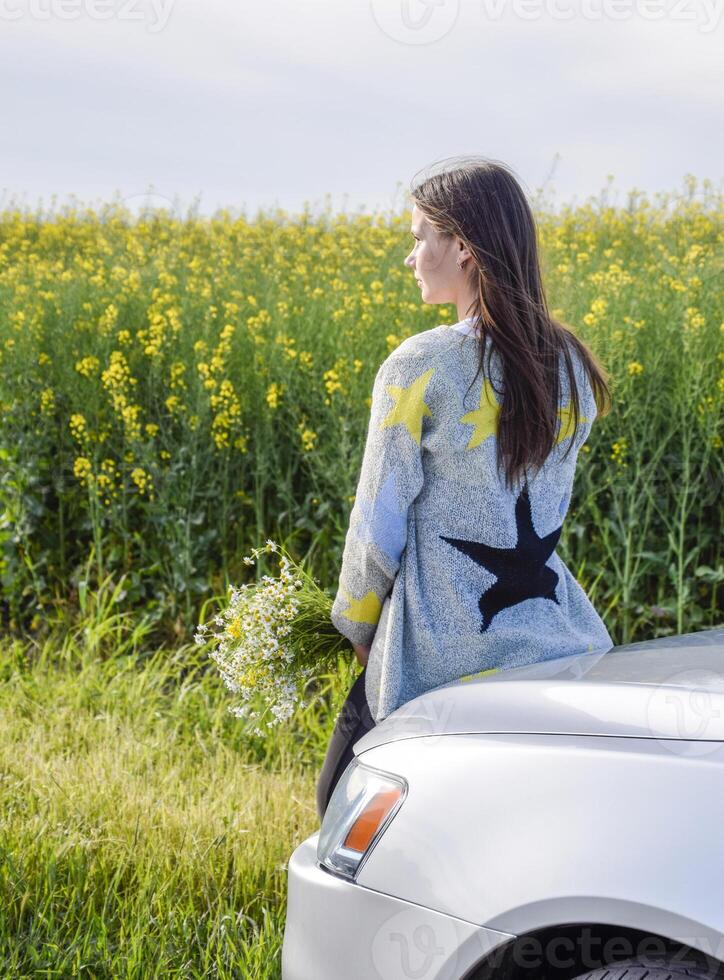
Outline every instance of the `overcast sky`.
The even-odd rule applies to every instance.
[[[224,206],[253,215],[257,208],[279,206],[295,213],[305,205],[352,211],[398,208],[414,174],[434,161],[457,154],[478,153],[510,163],[531,195],[542,186],[559,201],[579,201],[600,193],[613,175],[611,199],[622,202],[633,187],[652,193],[679,189],[686,173],[721,183],[724,154],[724,20],[719,0],[311,0],[0,0],[0,76],[5,94],[0,131],[0,205],[68,203],[71,194],[90,205],[120,197],[135,207],[153,189],[152,203],[166,200],[182,213],[196,200],[204,215]]]

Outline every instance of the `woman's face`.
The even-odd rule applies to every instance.
[[[412,210],[411,233],[415,239],[413,249],[403,262],[414,271],[415,277],[421,290],[421,297],[427,304],[443,304],[456,302],[460,286],[465,277],[464,272],[459,269],[456,264],[458,257],[467,258],[470,253],[465,249],[461,249],[459,241],[456,237],[442,237],[432,226],[415,203]]]

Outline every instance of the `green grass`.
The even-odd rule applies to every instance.
[[[334,720],[358,667],[341,659],[338,672],[319,678],[311,704],[266,739],[251,736],[225,709],[230,699],[218,675],[193,646],[149,650],[143,630],[128,617],[110,614],[103,619],[91,617],[77,630],[38,644],[4,641],[0,650],[0,774],[3,800],[0,816],[0,976],[9,978],[70,977],[123,978],[174,977],[279,977],[286,895],[286,861],[296,845],[318,828],[314,788]]]

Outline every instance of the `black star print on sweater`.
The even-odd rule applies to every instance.
[[[497,582],[480,596],[479,605],[482,616],[481,632],[485,632],[498,612],[530,598],[540,597],[559,603],[554,592],[559,580],[557,573],[544,564],[554,550],[560,536],[562,525],[543,538],[538,537],[533,527],[530,501],[527,491],[523,490],[516,501],[515,514],[517,533],[517,541],[514,548],[500,549],[479,542],[440,536],[444,540],[497,576]]]

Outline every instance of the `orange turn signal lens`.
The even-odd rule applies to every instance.
[[[358,816],[350,828],[343,842],[344,847],[363,853],[368,847],[377,831],[387,816],[403,794],[402,786],[378,791],[370,800]]]

